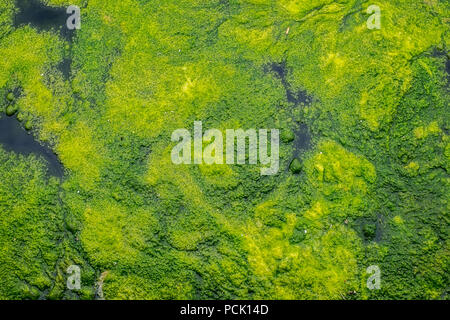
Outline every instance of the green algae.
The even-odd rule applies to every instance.
[[[280,137],[283,142],[287,143],[292,142],[295,138],[295,134],[293,130],[283,130]]]
[[[19,112],[16,117],[19,122],[22,122],[24,119],[25,115],[23,113]]]
[[[290,169],[292,173],[296,174],[300,173],[302,169],[302,165],[300,161],[296,157],[295,160],[294,158],[290,164],[289,169]]]
[[[363,233],[366,239],[373,240],[375,236],[376,232],[376,226],[372,224],[365,224],[363,228]]]
[[[25,122],[24,126],[25,130],[30,131],[33,127],[33,125],[31,121],[29,120]]]
[[[7,98],[9,88],[22,87],[22,93],[13,104],[34,121],[24,120],[27,131],[33,126],[40,140],[52,144],[68,173],[64,181],[46,180],[41,159],[17,157],[0,151],[0,201],[2,216],[0,243],[6,249],[0,254],[1,298],[93,299],[98,280],[102,277],[105,299],[431,299],[448,298],[448,235],[449,145],[448,82],[445,68],[448,63],[448,2],[381,1],[383,28],[377,32],[365,29],[367,3],[360,1],[163,1],[149,2],[128,0],[114,2],[96,1],[70,1],[84,7],[82,28],[76,35],[71,46],[54,31],[38,31],[28,26],[12,28],[14,3],[0,0],[0,67],[0,91]],[[170,162],[171,134],[175,129],[191,127],[193,120],[206,120],[208,128],[277,128],[281,130],[280,163],[283,169],[277,176],[262,178],[253,166],[175,166]],[[296,122],[307,124],[312,134],[312,147],[298,154],[293,145]],[[65,285],[67,267],[74,264],[82,268],[82,290],[70,292]],[[378,265],[383,274],[381,290],[370,291],[365,285],[367,266]],[[71,59],[70,79],[65,78],[58,66],[66,57]],[[283,76],[266,70],[272,64],[286,66]],[[45,1],[54,6],[69,5],[67,0]]]
[[[9,105],[6,109],[6,111],[5,111],[7,116],[13,116],[18,110],[17,106],[13,105]]]

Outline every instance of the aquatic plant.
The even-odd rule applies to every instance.
[[[100,278],[105,299],[431,299],[448,298],[449,248],[449,125],[448,64],[450,2],[442,1],[381,0],[382,28],[367,30],[367,1],[184,0],[145,1],[57,0],[41,1],[48,6],[82,6],[82,27],[69,39],[61,37],[58,27],[43,30],[31,25],[14,25],[15,2],[0,0],[0,94],[11,102],[5,111],[9,116],[19,111],[28,116],[23,127],[36,133],[36,139],[51,146],[66,169],[63,179],[48,176],[44,160],[35,156],[19,156],[0,147],[0,259],[0,299],[93,299]],[[280,173],[262,178],[257,167],[241,165],[177,166],[170,161],[172,131],[190,126],[197,119],[210,128],[275,128],[281,130]],[[382,270],[381,290],[368,290],[366,269],[373,264]],[[81,289],[69,290],[66,285],[68,266],[81,266]],[[20,88],[20,94],[9,100],[11,88]],[[70,67],[69,77],[61,69],[64,60]],[[312,144],[300,144],[307,131]]]
[[[24,126],[25,130],[29,131],[31,130],[33,126],[31,121],[29,120],[25,122]]]
[[[301,169],[302,169],[302,165],[300,161],[296,158],[292,160],[289,167],[292,173],[300,173]]]
[[[17,110],[17,106],[13,105],[9,105],[6,109],[6,115],[8,116],[12,116],[16,113],[18,109]]]

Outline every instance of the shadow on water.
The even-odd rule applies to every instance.
[[[14,26],[19,27],[28,24],[39,31],[47,31],[52,30],[59,31],[62,37],[71,42],[74,34],[74,30],[69,30],[66,26],[66,22],[69,16],[66,12],[66,7],[51,7],[45,5],[38,0],[16,0],[16,6],[19,10],[14,18]]]
[[[23,129],[18,121],[13,117],[8,117],[2,116],[0,119],[0,144],[6,151],[10,151],[27,156],[28,155],[33,154],[46,160],[48,169],[50,175],[58,177],[62,177],[64,173],[63,166],[57,157],[51,149],[42,145],[34,139],[33,135],[28,133]]]

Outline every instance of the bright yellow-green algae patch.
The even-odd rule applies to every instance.
[[[449,37],[448,23],[449,5],[446,1],[378,1],[382,14],[382,30],[366,29],[368,1],[353,0],[343,1],[137,1],[45,1],[50,5],[79,4],[82,8],[82,27],[70,45],[53,32],[38,32],[30,27],[12,28],[13,7],[9,1],[0,2],[0,55],[0,93],[19,87],[23,91],[17,102],[20,110],[31,114],[40,139],[51,143],[68,172],[63,182],[46,181],[37,159],[13,158],[14,164],[0,166],[3,182],[1,241],[9,249],[0,256],[3,287],[1,298],[91,298],[100,274],[105,273],[103,291],[106,299],[262,298],[283,299],[443,298],[448,291],[448,193],[449,189],[448,84],[444,70]],[[266,128],[297,129],[300,121],[309,125],[314,146],[301,156],[302,173],[291,175],[288,168],[294,156],[294,142],[281,144],[281,171],[276,177],[261,177],[255,166],[175,166],[170,160],[171,134],[176,128],[192,128],[194,120],[202,120],[205,128]],[[23,236],[31,221],[12,229],[13,221],[26,218],[10,204],[11,194],[32,211],[29,216],[44,227],[34,231],[43,237],[26,237],[22,241],[43,255],[23,255],[28,267],[17,267],[18,245],[13,242],[11,231]],[[287,84],[293,92],[303,90],[313,97],[313,104],[295,105],[287,100],[286,85],[268,66],[274,63],[285,66]],[[69,264],[81,265],[84,285],[80,293],[65,290],[65,270]],[[366,287],[366,267],[377,264],[382,270],[382,290],[370,292]],[[65,58],[71,58],[71,76],[66,80],[56,66]],[[12,181],[8,172],[12,166],[18,166],[23,178]],[[38,197],[50,197],[53,202],[43,206]],[[27,195],[13,193],[31,185]],[[54,243],[54,233],[59,234],[61,241]],[[50,209],[55,217],[42,214]]]

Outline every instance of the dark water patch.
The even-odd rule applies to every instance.
[[[371,217],[365,217],[359,218],[355,221],[354,225],[354,229],[356,230],[360,237],[366,243],[374,242],[379,243],[383,240],[383,238],[385,227],[385,219],[383,215],[378,212],[375,216]]]
[[[291,102],[295,103],[297,105],[301,103],[308,105],[312,103],[312,97],[308,95],[306,91],[300,89],[295,93],[291,93],[291,94],[293,97]]]
[[[450,77],[450,60],[448,57],[446,63],[446,68],[445,68],[447,75],[447,77]]]
[[[58,66],[58,70],[61,72],[64,78],[64,79],[68,80],[70,76],[71,70],[72,59],[66,58],[61,61],[61,62]]]
[[[300,108],[303,106],[311,104],[313,100],[311,96],[307,94],[307,92],[303,90],[298,90],[296,93],[292,90],[290,85],[287,80],[287,71],[286,62],[280,63],[272,63],[266,66],[264,71],[275,73],[275,76],[280,79],[285,91],[288,102],[293,104],[295,108]],[[293,156],[286,171],[290,170],[295,173],[300,170],[301,165],[299,159],[305,152],[311,148],[311,134],[308,125],[304,123],[298,123],[298,127],[294,131],[293,150],[294,148]]]
[[[307,150],[311,147],[311,135],[308,126],[305,124],[303,122],[295,132],[294,149],[295,147],[295,156],[297,156]]]
[[[377,213],[376,228],[376,232],[374,241],[376,242],[380,242],[382,239],[384,232],[384,230],[385,220],[383,215],[379,213]]]
[[[28,133],[23,129],[18,121],[13,117],[2,116],[0,119],[0,143],[6,151],[10,151],[27,156],[31,154],[44,158],[47,163],[48,170],[50,175],[58,177],[62,177],[64,174],[64,170],[62,164],[54,153],[49,147],[41,145],[39,142],[34,139],[33,135]]]
[[[450,130],[446,127],[445,127],[440,128],[444,131],[445,135],[449,135],[450,134]]]
[[[281,79],[284,85],[286,82],[286,67],[284,62],[282,63],[275,63],[275,62],[266,67],[266,72],[270,72],[271,71],[275,73]]]
[[[435,58],[444,58],[445,60],[445,64],[444,69],[446,73],[447,83],[447,87],[449,86],[450,82],[450,52],[447,50],[443,48],[434,48],[432,52],[431,51],[431,56]]]
[[[302,90],[298,90],[297,92],[293,91],[290,85],[287,80],[287,68],[285,62],[280,63],[272,63],[264,68],[266,72],[273,72],[281,80],[282,84],[285,89],[288,102],[295,104],[296,106],[302,104],[310,104],[312,101],[312,97],[308,95],[306,91]]]
[[[59,31],[61,36],[65,39],[71,42],[72,38],[75,33],[75,30],[69,30],[66,25],[66,22],[69,16],[66,12],[67,8],[63,7],[49,7],[37,0],[16,0],[16,6],[19,10],[14,18],[14,25],[16,28],[25,25],[29,25],[39,31],[51,31],[49,30]]]

